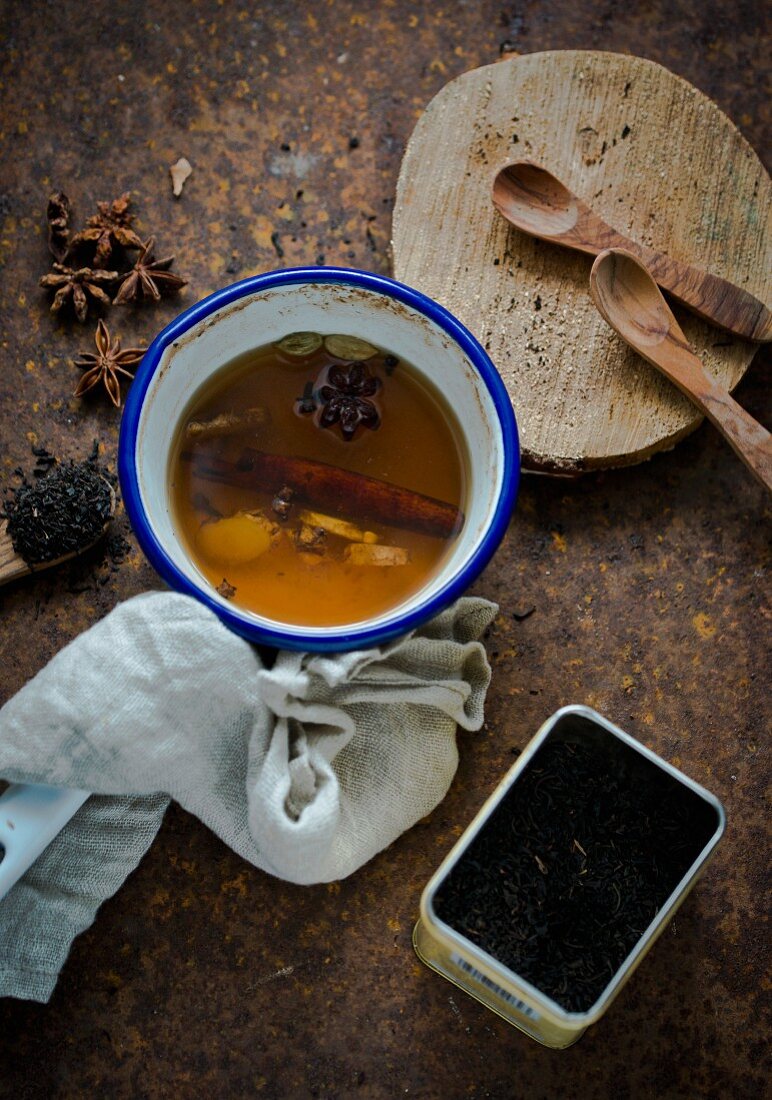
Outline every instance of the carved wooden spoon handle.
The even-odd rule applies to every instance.
[[[671,369],[662,368],[676,385],[691,398],[725,437],[738,456],[763,485],[772,491],[772,435],[737,403],[725,389],[715,383],[705,371],[699,359],[688,350],[680,348],[669,339],[655,350],[672,354]],[[678,371],[682,377],[689,371],[689,385],[682,384],[672,366],[679,355]],[[661,365],[639,348],[639,352],[656,365]]]
[[[722,278],[671,258],[647,247],[623,238],[620,245],[639,257],[650,271],[657,283],[699,316],[736,334],[758,342],[769,342],[772,338],[772,313],[763,303],[746,291]]]
[[[657,283],[700,317],[737,335],[759,342],[772,341],[772,312],[763,303],[748,292],[722,278],[672,258],[662,253],[629,239],[609,225],[583,203],[578,205],[579,216],[575,225],[561,234],[549,238],[593,255],[610,248],[621,248],[631,253],[645,265]]]

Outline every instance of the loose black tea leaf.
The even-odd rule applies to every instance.
[[[88,461],[78,464],[70,463],[58,465],[34,484],[24,483],[7,498],[4,505],[7,522],[7,531],[15,551],[29,564],[47,562],[88,547],[99,537],[112,513],[113,501],[111,487],[94,463]]]
[[[32,446],[32,452],[36,460],[32,473],[35,478],[45,476],[50,472],[51,467],[55,465],[57,461],[56,457],[52,454],[44,447]]]
[[[434,909],[442,920],[569,1011],[586,1011],[593,1005],[715,831],[715,814],[703,800],[633,751],[585,737],[577,741],[550,739],[544,743],[438,889]]]

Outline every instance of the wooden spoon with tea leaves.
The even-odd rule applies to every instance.
[[[762,484],[772,490],[772,435],[735,402],[728,392],[714,381],[692,350],[651,274],[636,256],[623,249],[610,249],[601,253],[594,262],[590,277],[590,292],[598,310],[611,327],[633,348],[688,396],[722,433],[741,459]]]
[[[89,529],[89,534],[82,543],[77,543],[77,531],[73,536],[73,541],[78,544],[67,552],[49,560],[27,561],[14,547],[13,542],[8,532],[8,520],[0,521],[0,586],[32,573],[58,565],[73,558],[91,548],[102,538],[115,511],[116,499],[114,490],[105,479],[99,478],[109,491],[109,502],[103,504],[100,513],[101,527],[94,533],[93,528]],[[41,517],[44,521],[45,516],[44,511]]]
[[[643,262],[656,282],[700,317],[742,337],[759,342],[772,341],[772,311],[748,292],[717,276],[673,259],[662,253],[633,241],[611,227],[558,179],[541,166],[528,161],[519,161],[507,165],[496,174],[492,190],[493,203],[504,218],[516,227],[534,236],[594,255],[607,248],[624,248]]]
[[[0,522],[0,586],[30,573],[57,565],[86,551],[103,536],[115,511],[116,495],[110,483],[95,471],[83,472],[85,464],[78,467],[60,467],[34,487],[26,486],[25,522],[29,535],[38,548],[45,543],[46,530],[71,549],[51,559],[29,562],[15,549],[8,531],[8,520]],[[19,783],[10,785],[0,796],[0,900],[8,892],[88,798],[89,792],[77,789],[56,788],[38,784]],[[71,478],[73,471],[80,471],[79,480],[74,484]],[[64,526],[66,538],[61,538]]]

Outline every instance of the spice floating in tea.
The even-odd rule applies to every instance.
[[[4,503],[8,534],[15,552],[29,565],[45,563],[80,552],[93,544],[103,533],[114,509],[114,494],[102,471],[91,460],[76,464],[71,462],[58,465],[34,484],[24,483],[7,497]]]
[[[232,599],[236,594],[236,588],[227,581],[227,578],[223,578],[221,582],[217,587],[217,592],[226,599]]]
[[[373,399],[381,385],[379,378],[369,374],[365,365],[360,362],[353,362],[349,368],[334,366],[324,373],[326,381],[317,388],[323,406],[319,420],[320,427],[329,428],[339,424],[343,439],[351,440],[360,426],[373,430],[380,426],[380,411]]]
[[[225,572],[239,605],[284,623],[326,626],[357,622],[391,609],[418,589],[439,569],[463,526],[468,458],[456,414],[425,374],[405,360],[357,335],[296,332],[228,363],[192,400],[179,431],[170,471],[173,507],[180,536],[200,569],[216,589]],[[245,410],[261,409],[261,417],[245,424]],[[197,506],[203,495],[209,503],[206,511]]]
[[[434,905],[439,918],[567,1010],[581,1013],[590,1009],[713,834],[716,816],[706,803],[633,750],[586,737],[577,741],[547,739],[437,890]]]
[[[191,420],[186,426],[186,435],[190,438],[204,438],[208,437],[232,435],[247,431],[256,428],[265,423],[266,413],[262,407],[244,409],[241,413],[223,413],[201,420]]]
[[[311,415],[316,411],[317,403],[314,397],[314,381],[308,380],[305,384],[302,396],[297,399],[297,408],[299,413],[303,415]]]
[[[463,522],[463,515],[459,509],[445,502],[368,475],[352,472],[344,468],[299,457],[264,453],[253,448],[243,448],[235,462],[217,458],[197,460],[188,450],[182,454],[183,461],[194,461],[196,473],[203,479],[249,489],[266,491],[274,484],[286,483],[297,498],[324,507],[344,507],[352,513],[391,526],[398,526],[441,538],[450,538],[458,532]]]

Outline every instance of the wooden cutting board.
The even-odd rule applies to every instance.
[[[609,53],[558,50],[512,58],[468,72],[444,87],[422,115],[408,143],[398,182],[392,239],[394,277],[423,291],[449,308],[487,348],[510,392],[519,425],[525,468],[572,475],[588,469],[634,463],[674,444],[701,422],[688,400],[625,345],[597,314],[588,293],[591,258],[536,240],[509,226],[491,205],[490,188],[495,172],[512,159],[531,159],[543,164],[617,229],[638,241],[734,281],[768,304],[772,295],[772,185],[756,154],[717,106],[687,82],[649,60]],[[684,332],[710,372],[726,387],[734,388],[752,359],[756,346],[717,329],[676,307]]]

